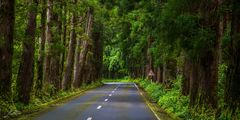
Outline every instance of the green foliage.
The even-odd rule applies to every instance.
[[[147,93],[152,93],[150,94],[149,94],[153,101],[156,102],[157,102],[162,94],[164,94],[165,91],[164,91],[162,86],[155,83],[150,83],[152,84],[149,84],[146,88]],[[157,91],[159,92],[154,92]]]
[[[215,111],[211,109],[204,109],[206,108],[200,109],[190,108],[189,105],[189,96],[182,96],[181,93],[181,83],[182,77],[180,76],[179,75],[173,84],[173,87],[170,89],[166,89],[159,84],[153,83],[150,80],[144,79],[131,80],[137,83],[147,92],[149,96],[153,101],[159,103],[157,104],[175,118],[188,119],[207,120],[215,119]],[[222,117],[223,119],[223,115],[221,113]]]

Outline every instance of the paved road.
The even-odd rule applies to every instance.
[[[87,92],[83,95],[78,98],[71,101],[50,111],[43,113],[33,120],[157,120],[157,119],[151,110],[147,106],[135,85],[136,84],[130,83],[107,83],[101,87]]]

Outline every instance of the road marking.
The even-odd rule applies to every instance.
[[[92,117],[88,117],[90,118],[87,118],[87,120],[92,120]]]
[[[147,105],[149,109],[150,107],[150,110],[154,113],[155,117],[159,120],[161,120],[158,116],[156,112],[151,108],[149,103],[145,102]],[[136,84],[134,82],[134,85],[137,89],[138,91],[145,100],[145,97],[144,96]]]
[[[102,107],[103,106],[98,106],[97,109],[101,109]]]
[[[115,91],[112,91],[113,94]]]
[[[112,94],[109,94],[109,96],[112,96]]]
[[[118,85],[114,90],[116,91],[120,85]]]
[[[107,99],[103,100],[106,102],[109,100]]]

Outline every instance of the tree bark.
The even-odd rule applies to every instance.
[[[68,12],[67,9],[67,4],[65,0],[63,8],[64,10],[63,9],[64,14],[63,27],[63,28],[62,43],[64,48],[63,49],[61,56],[61,75],[65,74],[63,73],[65,64],[65,59],[66,55],[65,57],[66,52],[67,44],[66,46],[67,32],[67,20],[68,22],[67,17]]]
[[[58,1],[48,0],[47,19],[46,38],[47,42],[47,46],[45,64],[45,78],[44,78],[47,83],[53,85],[53,91],[51,92],[56,92],[60,90],[61,86],[60,71],[60,55],[61,53],[58,47],[61,43],[61,25],[62,25],[57,12],[58,10],[59,4],[56,3],[61,1]],[[57,8],[53,8],[53,4],[55,7]],[[56,29],[53,28],[56,27]]]
[[[44,80],[47,84],[51,84],[50,75],[50,69],[51,53],[51,49],[50,49],[52,42],[53,37],[53,33],[51,29],[53,26],[53,0],[48,0],[47,5],[47,19],[46,34],[46,55],[45,59],[44,74]]]
[[[94,47],[93,45],[94,62],[94,68],[96,68],[92,71],[95,73],[94,78],[96,80],[101,78],[102,72],[103,55],[103,42],[101,38],[101,32],[99,32],[103,30],[103,25],[99,23],[99,24],[94,26],[98,28],[94,28],[99,30],[98,31],[93,33],[93,39],[94,45],[93,43]]]
[[[46,7],[47,0],[42,0],[42,8],[43,6],[41,13],[41,36],[40,43],[39,54],[37,64],[37,75],[36,88],[37,92],[37,96],[42,89],[43,85],[43,77],[44,61],[44,55],[45,49],[46,33],[46,17],[47,5]]]
[[[76,35],[75,31],[76,23],[76,14],[74,13],[72,14],[71,23],[71,31],[70,40],[68,54],[67,59],[67,63],[65,71],[65,73],[63,81],[63,87],[66,91],[67,90],[71,88],[72,78],[73,72],[74,56],[76,44]],[[76,0],[74,0],[74,4],[76,4]]]
[[[81,85],[83,81],[82,79],[83,71],[84,66],[86,61],[89,45],[89,41],[90,39],[86,40],[84,40],[82,44],[82,48],[81,52],[79,56],[79,61],[75,61],[80,63],[77,64],[80,65],[75,67],[77,67],[76,70],[74,78],[74,84],[73,82],[74,88],[79,88]],[[87,15],[88,15],[86,23],[85,31],[87,36],[90,38],[91,34],[92,23],[93,19],[92,12],[93,12],[91,8],[89,8],[88,11]]]
[[[220,46],[220,41],[221,37],[219,34],[219,29],[220,17],[217,13],[217,9],[218,9],[220,4],[218,0],[214,0],[216,1],[207,1],[209,2],[204,1],[204,2],[200,8],[200,13],[202,14],[203,18],[202,23],[202,27],[207,29],[211,27],[211,31],[213,31],[215,35],[212,39],[212,44],[208,44],[212,47],[211,48],[207,48],[203,51],[202,55],[199,59],[199,65],[200,65],[199,69],[199,73],[201,73],[200,80],[201,81],[200,86],[199,104],[204,106],[207,107],[216,108],[217,106],[217,92],[218,74],[218,70]],[[207,7],[209,9],[204,9]]]
[[[227,61],[228,65],[228,66],[225,89],[225,101],[231,110],[233,116],[237,114],[236,110],[240,108],[240,102],[239,104],[240,98],[240,56],[240,52],[239,54],[240,48],[240,22],[239,24],[240,18],[240,10],[239,5],[240,7],[240,1],[238,0],[233,0],[232,5],[232,12],[231,39],[229,49],[229,60]]]
[[[14,13],[15,4],[15,0],[0,0],[0,99],[1,103],[0,108],[0,115],[4,115],[7,111],[4,111],[4,107],[6,109],[7,106],[4,105],[6,104],[2,104],[2,102],[7,104],[8,106],[8,103],[11,103],[12,99],[11,81],[12,73],[12,64],[13,46],[14,26],[15,17]]]
[[[200,85],[199,81],[200,83],[199,78],[200,74],[198,74],[199,65],[196,63],[191,63],[190,66],[191,70],[190,77],[190,92],[189,90],[190,94],[190,103],[189,103],[191,107],[193,107],[197,105],[198,105],[198,101],[199,89],[199,83]]]
[[[190,66],[191,63],[189,57],[188,59],[186,55],[185,54],[184,59],[183,71],[182,86],[182,95],[186,95],[185,96],[189,95],[190,83],[190,78],[191,70],[190,72],[191,68],[191,64]]]
[[[25,39],[23,42],[23,51],[22,58],[19,70],[17,82],[17,86],[18,98],[19,102],[21,102],[25,104],[28,104],[30,100],[30,96],[33,85],[34,73],[34,62],[35,44],[35,38],[36,24],[36,20],[38,5],[38,0],[29,0],[30,3],[28,17],[28,22],[27,27],[25,33]]]

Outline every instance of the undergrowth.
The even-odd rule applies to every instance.
[[[15,118],[17,117],[26,114],[32,113],[38,111],[38,110],[46,107],[52,104],[60,102],[72,97],[78,95],[84,91],[102,85],[102,82],[98,81],[98,82],[93,83],[89,85],[84,85],[80,88],[79,89],[75,89],[67,91],[61,91],[57,93],[57,94],[53,96],[48,93],[49,92],[44,91],[38,96],[33,96],[30,102],[28,105],[25,105],[21,103],[17,102],[13,103],[12,108],[9,113],[5,116],[2,118],[5,119]]]
[[[171,89],[167,89],[165,88],[160,84],[154,83],[149,80],[145,79],[138,79],[132,80],[136,83],[142,88],[145,90],[152,100],[153,102],[157,102],[158,105],[167,112],[174,118],[186,119],[198,120],[210,120],[219,119],[228,120],[232,119],[226,116],[228,115],[224,115],[224,113],[221,113],[220,117],[216,117],[216,110],[205,108],[200,108],[202,109],[196,108],[190,108],[189,103],[189,96],[185,96],[181,95],[181,77],[177,77],[177,78],[178,79],[174,80],[173,85]]]

